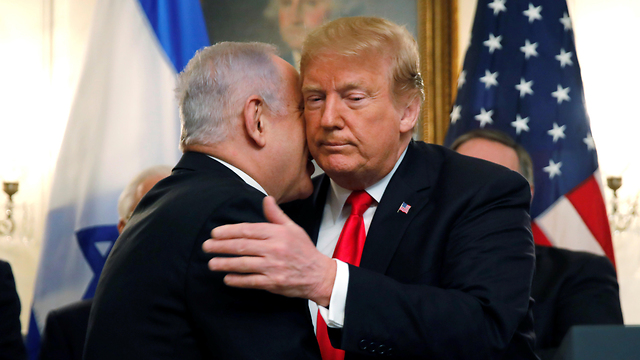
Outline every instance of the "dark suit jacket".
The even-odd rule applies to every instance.
[[[530,193],[527,183],[520,175],[505,168],[480,160],[462,156],[440,146],[412,142],[402,162],[390,181],[373,218],[365,243],[360,267],[349,266],[350,275],[346,304],[344,326],[342,330],[329,329],[332,345],[347,351],[346,359],[364,359],[371,355],[390,355],[405,359],[526,359],[534,359],[533,327],[530,315],[530,289],[534,266],[534,250],[528,212]],[[309,199],[291,204],[287,211],[316,240],[329,186],[328,176],[322,175],[315,179],[315,192]],[[407,214],[397,211],[404,201],[411,206]]]
[[[51,311],[47,316],[39,356],[39,360],[81,360],[83,353],[90,311],[93,302],[92,298],[87,300],[79,301]]]
[[[21,308],[20,301],[17,293],[14,279],[10,264],[0,260],[0,360],[19,360],[26,359],[26,349],[23,342],[21,332],[20,314]]]
[[[532,290],[532,296],[535,301],[534,310],[535,330],[537,338],[536,349],[542,359],[551,359],[569,329],[574,325],[607,324],[623,324],[618,285],[615,270],[610,261],[605,257],[587,253],[542,246],[536,246],[536,272],[533,279]]]
[[[306,300],[279,296],[263,291],[232,288],[223,284],[224,273],[210,271],[206,265],[211,256],[204,253],[201,247],[213,228],[225,224],[244,222],[265,222],[262,207],[263,194],[248,185],[224,165],[200,153],[185,153],[171,175],[157,184],[141,201],[108,258],[98,285],[90,318],[84,358],[88,360],[103,359],[118,360],[173,359],[320,359]]]

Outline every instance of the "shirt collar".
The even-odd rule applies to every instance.
[[[224,161],[210,155],[207,155],[211,158],[219,162],[228,168],[241,178],[245,183],[259,191],[268,196],[267,192],[259,185],[260,184],[247,174],[238,168]],[[346,202],[346,197],[345,200]]]
[[[341,213],[347,199],[352,192],[352,190],[346,189],[338,185],[334,180],[330,179],[331,189],[329,196],[331,211],[335,222]],[[384,177],[376,183],[364,190],[375,200],[376,204],[380,203],[382,197],[390,181],[403,159],[407,151],[408,147],[407,146],[397,161],[393,169]]]

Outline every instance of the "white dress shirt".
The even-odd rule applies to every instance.
[[[222,164],[231,170],[236,174],[246,183],[257,190],[268,196],[267,192],[259,185],[259,183],[252,178],[247,174],[238,168],[224,161],[210,155],[206,155]]]
[[[328,193],[318,234],[317,249],[325,255],[332,257],[342,229],[351,212],[351,206],[345,207],[346,200],[353,191],[341,187],[332,180],[330,180],[331,187]],[[337,265],[337,270],[330,301],[330,305],[328,309],[322,306],[318,306],[315,302],[309,300],[309,307],[315,330],[316,327],[318,308],[328,327],[335,328],[342,328],[344,324],[345,308],[349,277],[349,269],[347,264],[335,258]],[[378,205],[390,180],[405,156],[407,150],[405,149],[392,170],[383,178],[375,184],[364,190],[375,200],[365,212],[363,216],[365,228],[367,234]]]

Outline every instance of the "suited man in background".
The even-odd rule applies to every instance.
[[[205,251],[243,256],[211,259],[208,266],[215,271],[230,271],[224,282],[233,287],[265,289],[275,293],[308,299],[311,316],[317,316],[317,328],[323,359],[364,359],[376,354],[394,358],[465,359],[535,359],[529,296],[535,258],[528,214],[530,194],[525,180],[503,167],[462,156],[439,146],[411,141],[423,97],[416,42],[406,29],[381,18],[353,17],[336,19],[311,33],[304,43],[301,64],[302,88],[309,152],[326,173],[314,179],[314,195],[286,207],[291,220],[280,211],[271,198],[264,201],[265,213],[271,224],[242,224],[217,227],[204,245]]]
[[[20,316],[21,306],[10,264],[4,261],[0,260],[0,360],[22,360],[27,358],[26,349],[23,342],[21,330]]]
[[[202,252],[201,245],[209,236],[210,228],[227,223],[265,221],[260,204],[267,193],[282,202],[309,196],[312,190],[310,176],[313,170],[306,148],[298,74],[293,67],[275,54],[275,46],[258,43],[226,43],[213,45],[199,51],[179,76],[177,91],[182,126],[180,146],[184,153],[170,176],[162,180],[142,199],[115,245],[106,263],[98,285],[90,317],[84,356],[86,360],[107,359],[130,360],[155,359],[319,359],[319,353],[305,302],[261,291],[230,288],[223,284],[224,273],[212,273],[206,267],[211,256]]]
[[[535,303],[533,311],[536,336],[536,352],[543,359],[552,359],[569,329],[575,325],[610,324],[623,324],[616,273],[614,268],[608,258],[589,253],[536,245],[536,271],[533,278],[532,293]],[[530,184],[532,196],[534,192],[533,169],[531,158],[524,148],[504,133],[494,130],[479,129],[463,134],[451,144],[452,149],[462,154],[486,160],[502,165],[523,175]]]
[[[89,317],[93,299],[86,299],[52,310],[47,316],[40,349],[39,360],[81,360],[86,336]],[[171,174],[171,166],[161,165],[145,169],[130,181],[121,194],[118,201],[118,232],[121,234],[135,208],[142,198],[157,182]]]

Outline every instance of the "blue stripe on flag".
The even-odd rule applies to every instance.
[[[84,67],[80,79],[55,170],[51,199],[31,314],[27,344],[30,359],[37,360],[45,318],[50,310],[93,295],[107,253],[117,236],[115,224],[118,195],[133,175],[146,167],[159,164],[174,164],[178,157],[179,120],[173,94],[176,72],[181,70],[197,50],[209,44],[199,0],[97,0]]]
[[[201,6],[199,1],[195,0],[138,0],[145,13],[159,41],[175,68],[176,72],[180,72],[194,55],[197,50],[209,45],[209,41]],[[181,31],[174,31],[179,28]]]
[[[110,251],[119,235],[117,226],[113,225],[106,226],[98,226],[82,229],[76,232],[76,236],[81,250],[93,272],[93,277],[83,297],[84,300],[94,296],[100,275]],[[101,242],[111,242],[108,250],[103,254],[98,249],[96,244]]]

